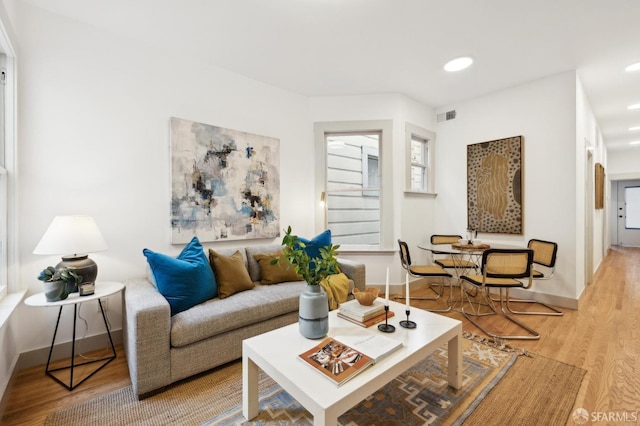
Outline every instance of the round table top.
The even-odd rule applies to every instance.
[[[417,245],[420,249],[447,254],[474,253],[482,252],[490,248],[503,249],[520,249],[527,248],[521,246],[497,243],[488,243],[484,242],[481,244],[471,246],[471,245],[460,246],[457,244],[433,244],[429,242],[422,242]]]
[[[95,290],[93,294],[84,296],[80,296],[77,292],[69,295],[66,299],[53,302],[47,302],[44,292],[39,293],[32,295],[25,300],[24,303],[29,306],[40,307],[52,307],[76,304],[94,300],[114,294],[123,290],[124,288],[124,284],[120,282],[103,282],[99,281],[95,283]]]

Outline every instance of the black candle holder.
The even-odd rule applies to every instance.
[[[390,306],[386,305],[384,306],[385,312],[385,324],[379,324],[378,327],[379,330],[386,333],[390,333],[395,332],[395,327],[392,325],[388,324],[388,315],[389,307]]]
[[[399,322],[400,326],[405,327],[403,328],[413,329],[417,327],[417,325],[414,321],[410,321],[409,318],[410,314],[410,310],[408,309],[407,309],[405,311],[407,318],[406,320],[403,320]]]

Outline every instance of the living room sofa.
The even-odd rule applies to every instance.
[[[254,255],[277,252],[282,246],[274,244],[215,250],[228,257],[238,251],[242,254],[245,266],[255,286],[251,289],[239,292],[223,298],[215,297],[172,316],[169,303],[152,282],[152,275],[131,278],[125,281],[124,304],[125,321],[124,332],[124,345],[133,389],[138,398],[143,398],[162,390],[167,385],[238,359],[242,357],[242,340],[298,321],[298,311],[299,297],[306,283],[302,281],[284,282],[276,284],[263,285],[260,265]],[[365,289],[365,264],[338,258],[340,269],[349,279],[350,288]]]

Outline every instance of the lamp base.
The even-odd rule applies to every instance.
[[[98,269],[97,264],[85,254],[76,254],[72,255],[63,256],[62,261],[57,264],[55,268],[67,268],[72,269],[81,277],[81,281],[80,285],[90,284],[91,286],[86,290],[90,292],[89,288],[93,289],[97,275]],[[74,285],[72,292],[78,292],[78,285]],[[83,295],[93,294],[92,289],[90,293],[84,293]]]

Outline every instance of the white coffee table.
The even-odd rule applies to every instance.
[[[298,355],[316,345],[320,341],[306,339],[299,332],[297,323],[277,329],[243,341],[243,415],[249,420],[257,416],[259,411],[258,374],[260,368],[274,380],[314,416],[314,425],[336,425],[339,416],[421,360],[445,343],[448,343],[449,384],[458,390],[462,383],[462,323],[457,320],[415,308],[411,309],[410,319],[417,323],[417,329],[406,329],[399,326],[399,321],[406,319],[405,305],[391,301],[390,308],[396,315],[388,320],[397,330],[392,333],[381,333],[375,326],[364,328],[337,317],[337,311],[329,312],[329,337],[350,334],[380,333],[390,338],[402,341],[402,347],[339,387],[298,359]]]

